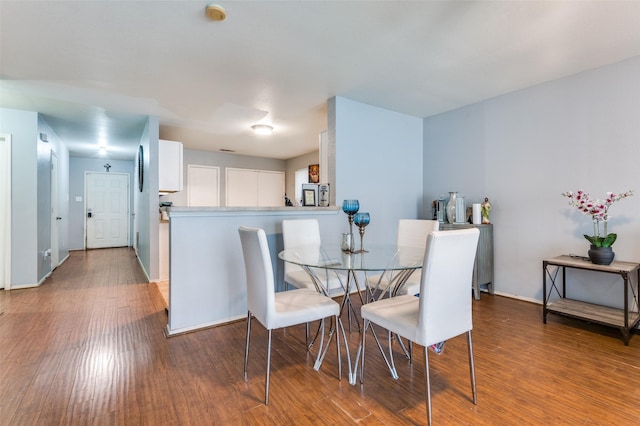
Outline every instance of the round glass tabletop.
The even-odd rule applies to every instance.
[[[424,248],[390,245],[369,245],[364,248],[368,251],[364,253],[354,253],[344,252],[338,247],[326,247],[325,246],[302,246],[281,251],[277,256],[284,261],[302,266],[338,270],[381,271],[416,269],[422,268],[424,256]]]

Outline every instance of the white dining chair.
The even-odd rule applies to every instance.
[[[432,424],[428,347],[466,333],[473,399],[473,403],[477,405],[476,385],[471,331],[472,327],[472,295],[470,287],[479,234],[478,228],[450,231],[434,231],[428,235],[418,297],[406,295],[383,299],[362,305],[361,314],[363,319],[361,375],[361,384],[364,384],[365,356],[365,340],[366,332],[370,327],[375,336],[372,323],[388,330],[389,361],[379,345],[383,356],[394,377],[397,378],[393,358],[391,333],[394,333],[424,347],[426,394],[428,424]]]
[[[320,228],[317,219],[291,219],[282,221],[282,231],[284,247],[285,250],[303,246],[321,246]],[[334,296],[344,294],[344,285],[346,285],[346,275],[342,275],[332,271],[316,268],[311,268],[311,271],[318,280],[322,291],[329,296]],[[289,262],[285,262],[284,267],[284,282],[297,288],[316,288],[310,275],[299,266]]]
[[[439,222],[435,220],[407,219],[399,219],[398,224],[396,244],[399,246],[418,247],[424,250],[429,233],[439,230]],[[406,294],[413,295],[419,293],[421,274],[421,270],[415,270],[400,288],[390,287],[390,282],[392,282],[394,277],[388,273],[371,275],[367,277],[367,284],[370,289],[379,290],[383,293],[402,295]]]
[[[322,333],[314,370],[319,369],[329,346],[333,334],[335,334],[338,358],[338,375],[341,380],[341,366],[339,333],[338,326],[345,333],[339,318],[340,306],[336,301],[311,289],[299,289],[275,293],[273,267],[265,233],[263,229],[240,226],[239,231],[245,265],[247,294],[247,326],[244,371],[244,377],[247,381],[249,348],[252,316],[256,318],[268,331],[267,363],[265,389],[265,405],[268,405],[269,393],[272,330],[310,322],[320,320]],[[326,347],[323,348],[325,318],[332,318],[334,322],[330,332]]]

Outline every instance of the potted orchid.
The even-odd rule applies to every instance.
[[[594,199],[587,193],[581,190],[576,192],[568,191],[561,194],[569,199],[569,204],[578,208],[583,214],[591,216],[593,222],[594,230],[593,235],[583,235],[591,243],[592,249],[589,254],[593,263],[608,264],[613,260],[614,255],[611,248],[617,238],[617,234],[607,232],[607,223],[609,219],[609,209],[613,203],[629,197],[634,194],[631,190],[621,193],[607,192],[604,200]],[[609,248],[606,251],[611,253],[604,256],[610,256],[610,259],[604,259],[604,261],[595,261],[591,251],[598,248]],[[603,231],[601,233],[601,223]]]

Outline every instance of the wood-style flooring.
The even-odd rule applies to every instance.
[[[364,386],[350,386],[345,374],[338,382],[335,349],[330,350],[320,371],[313,371],[313,356],[304,351],[304,326],[274,331],[269,407],[263,404],[267,332],[254,320],[248,382],[243,381],[245,320],[167,339],[162,332],[168,319],[157,287],[146,282],[131,248],[75,252],[38,288],[0,292],[0,402],[0,425],[15,425],[367,425],[426,424],[423,349],[415,346],[413,366],[397,352],[396,362],[400,379],[392,380],[371,337],[367,338],[367,361]],[[629,347],[623,345],[618,331],[552,315],[544,326],[539,305],[483,293],[480,301],[474,301],[474,341],[478,404],[472,404],[465,337],[448,340],[443,355],[430,355],[434,425],[640,425],[640,336],[632,336]],[[352,347],[357,345],[359,334],[355,330],[350,335]]]

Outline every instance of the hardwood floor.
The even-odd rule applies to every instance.
[[[76,252],[39,288],[0,292],[0,400],[0,425],[98,424],[117,425],[301,424],[370,425],[426,424],[422,348],[413,348],[416,362],[413,366],[398,354],[396,361],[400,380],[391,379],[373,340],[368,338],[365,385],[349,386],[346,376],[338,382],[335,349],[330,351],[320,372],[313,371],[313,356],[304,352],[304,327],[294,327],[274,332],[270,405],[263,406],[266,353],[266,331],[254,321],[248,383],[243,380],[245,321],[169,338],[162,333],[167,319],[157,286],[145,283],[132,249],[123,248]],[[480,301],[474,301],[474,343],[479,405],[472,405],[464,336],[448,341],[443,355],[430,355],[434,424],[479,425],[634,425],[640,423],[640,336],[634,336],[626,348],[615,330],[551,315],[546,326],[541,321],[541,306],[483,293]],[[351,333],[352,345],[357,345],[358,332]]]

